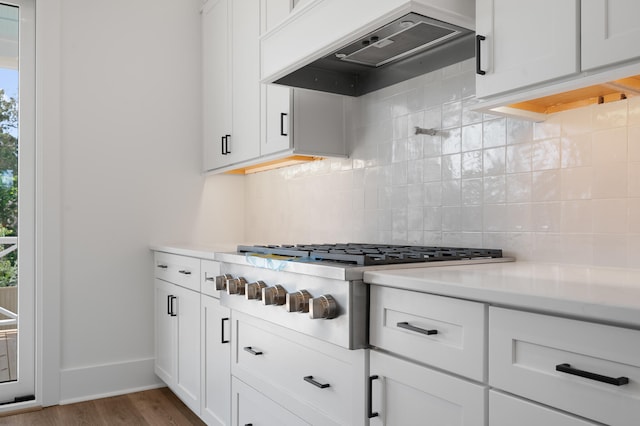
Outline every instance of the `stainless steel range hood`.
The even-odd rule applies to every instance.
[[[263,82],[273,83],[352,96],[359,96],[472,57],[475,53],[473,25],[473,1],[453,0],[445,1],[371,1],[366,4],[377,9],[378,16],[370,13],[363,19],[358,19],[359,13],[351,16],[352,26],[349,21],[323,22],[329,16],[337,17],[349,13],[348,8],[363,2],[359,0],[340,1],[328,0],[308,1],[300,11],[295,11],[284,23],[261,39]],[[269,68],[273,61],[268,55],[275,50],[286,52],[283,56],[289,60],[280,61],[281,69]],[[293,42],[282,35],[302,30]],[[315,28],[323,28],[324,34],[319,34]],[[325,45],[316,40],[326,40]],[[336,12],[341,6],[341,15]],[[327,36],[327,31],[335,36]]]

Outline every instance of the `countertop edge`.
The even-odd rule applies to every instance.
[[[368,284],[451,297],[484,303],[491,305],[579,319],[640,329],[640,303],[627,305],[603,303],[538,294],[533,294],[520,291],[500,288],[485,288],[469,285],[458,285],[422,277],[411,277],[403,274],[401,270],[393,271],[378,271],[364,272],[364,282]],[[640,284],[637,291],[640,296]]]

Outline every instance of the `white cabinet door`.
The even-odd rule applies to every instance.
[[[176,334],[176,323],[171,315],[171,308],[174,285],[155,278],[154,291],[155,340],[155,374],[168,385],[171,386],[174,381],[176,354],[175,338]]]
[[[176,348],[177,352],[175,380],[173,390],[191,410],[200,415],[200,293],[174,285],[172,290],[175,295],[173,310],[174,317],[177,323]]]
[[[229,7],[228,0],[208,0],[202,12],[203,107],[203,170],[207,171],[223,166],[228,162],[225,144],[227,136],[231,134],[231,87],[229,53],[229,32],[228,28],[229,16]]]
[[[155,299],[155,372],[191,410],[198,414],[200,413],[200,294],[196,292],[156,278],[154,287]]]
[[[233,406],[232,410],[233,414],[232,425],[273,426],[289,426],[310,425],[301,419],[240,380],[233,378],[232,383]]]
[[[290,124],[291,116],[291,89],[283,86],[272,84],[263,85],[263,107],[265,112],[263,114],[263,128],[261,146],[261,155],[266,155],[292,148],[291,128]],[[291,4],[291,0],[262,0],[261,5],[262,9],[263,33],[270,30],[288,16]]]
[[[232,164],[258,157],[260,153],[260,96],[259,57],[260,13],[260,4],[255,0],[233,0],[231,4],[231,42],[230,46],[232,99],[232,133],[228,140],[227,152],[228,164]]]
[[[485,426],[486,388],[459,378],[424,367],[374,350],[370,354],[371,405],[370,412],[378,414],[370,418],[370,425],[416,425],[431,424],[441,426]]]
[[[640,24],[638,18],[640,14],[640,2],[636,0],[582,0],[582,24],[581,28],[582,46],[582,69],[586,70],[635,58],[640,56]]]
[[[201,303],[201,349],[202,393],[201,418],[209,425],[217,425],[224,426],[230,424],[231,390],[230,359],[231,355],[230,334],[230,310],[220,305],[219,300],[208,296],[202,296]]]
[[[486,38],[479,42],[479,67],[485,75],[476,74],[476,96],[481,98],[572,74],[578,72],[578,49],[579,39],[578,26],[579,0],[540,0],[536,1],[524,0],[476,0],[476,34]]]

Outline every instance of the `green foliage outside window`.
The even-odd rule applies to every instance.
[[[17,236],[18,230],[18,139],[16,135],[18,126],[18,111],[16,98],[6,96],[4,90],[0,88],[0,237]],[[17,250],[0,259],[0,287],[17,285]],[[0,244],[0,252],[10,246]]]

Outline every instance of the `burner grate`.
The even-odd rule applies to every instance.
[[[365,266],[438,261],[463,260],[478,258],[502,258],[502,250],[498,249],[466,248],[419,246],[385,245],[350,243],[346,244],[338,244],[315,244],[238,246],[238,252],[267,254],[305,258],[322,261],[330,261]]]

